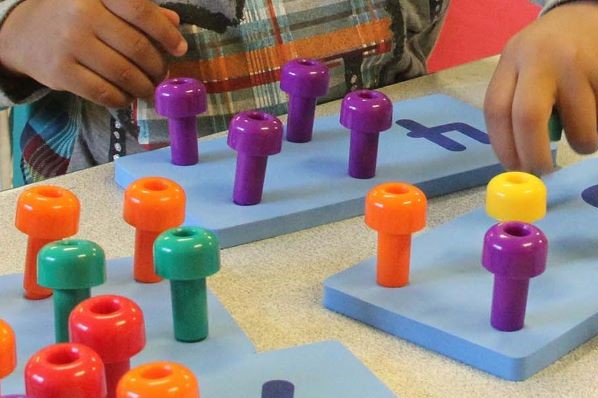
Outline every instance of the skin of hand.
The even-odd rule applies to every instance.
[[[167,69],[164,52],[178,57],[187,52],[187,44],[178,29],[179,19],[177,14],[158,6],[149,0],[25,0],[12,10],[0,28],[0,64],[4,70],[17,76],[27,76],[54,90],[68,91],[106,107],[117,108],[126,106],[135,98],[148,98],[153,96],[154,88],[166,75]]]
[[[548,12],[512,38],[505,48],[487,91],[484,106],[486,122],[491,143],[498,158],[507,169],[520,170],[538,174],[550,172],[552,168],[548,130],[548,121],[553,109],[557,109],[563,123],[568,142],[575,151],[584,155],[598,150],[597,104],[598,92],[598,1],[584,1],[564,4]]]

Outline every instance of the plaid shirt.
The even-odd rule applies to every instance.
[[[163,5],[177,10],[186,24],[182,28],[189,45],[189,52],[183,57],[171,61],[170,75],[195,77],[205,83],[208,93],[208,111],[197,119],[199,135],[206,135],[225,130],[231,117],[239,111],[257,108],[276,115],[286,113],[287,97],[279,88],[280,69],[285,62],[298,57],[324,60],[331,71],[331,85],[329,93],[321,102],[340,98],[354,88],[374,88],[417,76],[425,73],[425,61],[435,43],[449,0],[248,0],[244,2],[221,0],[162,0]],[[22,169],[27,182],[36,181],[76,169],[70,161],[74,145],[88,142],[86,135],[96,140],[104,134],[81,114],[83,99],[51,92],[33,105],[35,109],[20,140],[23,153]],[[120,127],[115,133],[122,140],[123,135],[133,136],[146,149],[166,145],[168,141],[166,120],[156,114],[152,103],[137,101],[130,112],[104,112],[106,118],[112,118],[112,122],[101,125]],[[115,157],[126,154],[120,141],[112,145],[110,132],[105,132],[106,145],[83,148],[75,152],[88,155],[89,161],[79,168],[109,161]],[[117,120],[121,114],[127,114],[135,123]],[[108,149],[110,153],[93,153]]]

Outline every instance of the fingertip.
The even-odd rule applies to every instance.
[[[172,23],[174,26],[178,27],[180,24],[180,16],[175,11],[165,8],[161,7],[160,10]]]
[[[182,56],[186,54],[188,50],[188,44],[186,40],[185,39],[181,39],[176,48],[173,52],[172,55],[177,56]]]

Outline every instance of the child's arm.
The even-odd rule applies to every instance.
[[[123,107],[134,98],[152,97],[155,84],[165,77],[166,64],[162,54],[162,49],[178,57],[186,52],[187,45],[177,28],[178,18],[174,13],[162,9],[149,0],[24,0],[10,11],[0,28],[0,66],[15,79],[29,77],[54,90],[68,91],[97,103],[110,107]]]
[[[499,159],[508,169],[519,169],[539,174],[550,171],[552,166],[547,128],[548,121],[554,106],[558,110],[566,132],[568,140],[574,150],[581,153],[591,153],[598,149],[597,105],[598,83],[598,1],[577,1],[564,4],[552,9],[513,38],[506,47],[488,89],[484,106],[490,140]]]

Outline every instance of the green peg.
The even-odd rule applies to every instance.
[[[208,336],[208,318],[206,277],[215,274],[220,268],[220,252],[218,239],[212,232],[196,227],[181,227],[168,230],[163,233],[154,241],[154,258],[157,274],[165,279],[170,280],[175,339],[184,342],[195,342],[203,340]]]
[[[553,142],[557,142],[561,140],[563,128],[562,123],[560,117],[558,113],[555,108],[552,113],[551,117],[550,117],[548,125],[550,141]]]
[[[69,315],[76,305],[90,297],[90,288],[104,283],[106,278],[105,261],[105,254],[100,246],[91,241],[70,239],[51,243],[43,247],[38,254],[38,283],[42,286],[53,289],[55,331],[56,343],[69,342],[68,323]]]

